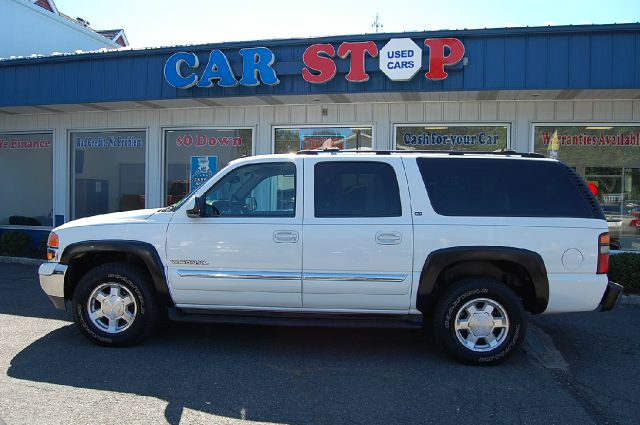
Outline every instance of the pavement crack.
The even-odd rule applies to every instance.
[[[579,389],[577,384],[569,373],[565,371],[555,370],[550,372],[554,378],[561,386],[585,411],[595,424],[602,425],[618,425],[618,422],[614,419],[608,416],[607,412],[603,412],[584,392]]]
[[[595,424],[602,425],[616,425],[619,423],[611,418],[589,398],[586,392],[580,389],[581,385],[570,373],[570,366],[560,351],[553,342],[553,338],[541,328],[531,324],[526,339],[526,350],[530,357],[540,364],[543,368],[548,369],[556,382],[580,405]]]

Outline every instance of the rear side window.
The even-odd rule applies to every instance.
[[[589,196],[564,164],[557,162],[471,158],[418,158],[417,162],[434,210],[440,215],[451,216],[543,217],[600,218],[597,213],[599,209],[589,202]]]
[[[398,184],[396,175],[393,167],[386,163],[378,162],[320,162],[315,165],[314,174],[314,187],[315,217],[321,218],[336,217],[394,217],[402,215]]]

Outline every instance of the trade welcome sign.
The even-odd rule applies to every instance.
[[[305,81],[314,84],[322,84],[330,81],[337,75],[337,61],[348,61],[348,71],[344,78],[349,82],[360,83],[368,81],[369,76],[365,68],[365,57],[378,58],[379,69],[392,81],[409,81],[423,70],[423,48],[428,49],[429,54],[425,69],[424,78],[435,81],[448,78],[447,68],[463,61],[465,50],[463,43],[455,38],[430,38],[423,41],[421,46],[409,38],[390,39],[380,50],[374,41],[342,42],[337,47],[331,43],[318,43],[310,46],[303,52],[300,74]],[[164,74],[166,81],[175,88],[188,89],[192,87],[209,88],[216,86],[228,88],[239,86],[278,85],[280,81],[273,66],[276,61],[274,53],[266,47],[241,48],[238,52],[242,62],[242,75],[235,75],[225,53],[217,49],[212,50],[205,66],[201,68],[198,56],[192,52],[176,52],[165,61]]]

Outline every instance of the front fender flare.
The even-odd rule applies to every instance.
[[[126,240],[91,240],[71,244],[65,248],[59,261],[63,264],[71,264],[72,261],[80,256],[88,253],[105,252],[113,252],[130,254],[140,259],[148,269],[156,292],[161,303],[169,306],[173,306],[173,302],[170,295],[166,276],[164,271],[164,267],[156,248],[152,245],[146,242]]]

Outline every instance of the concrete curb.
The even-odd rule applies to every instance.
[[[38,259],[19,257],[0,256],[0,263],[8,264],[12,264],[35,265],[39,265],[47,261],[44,259]]]
[[[622,295],[620,302],[621,305],[640,305],[640,295]]]

